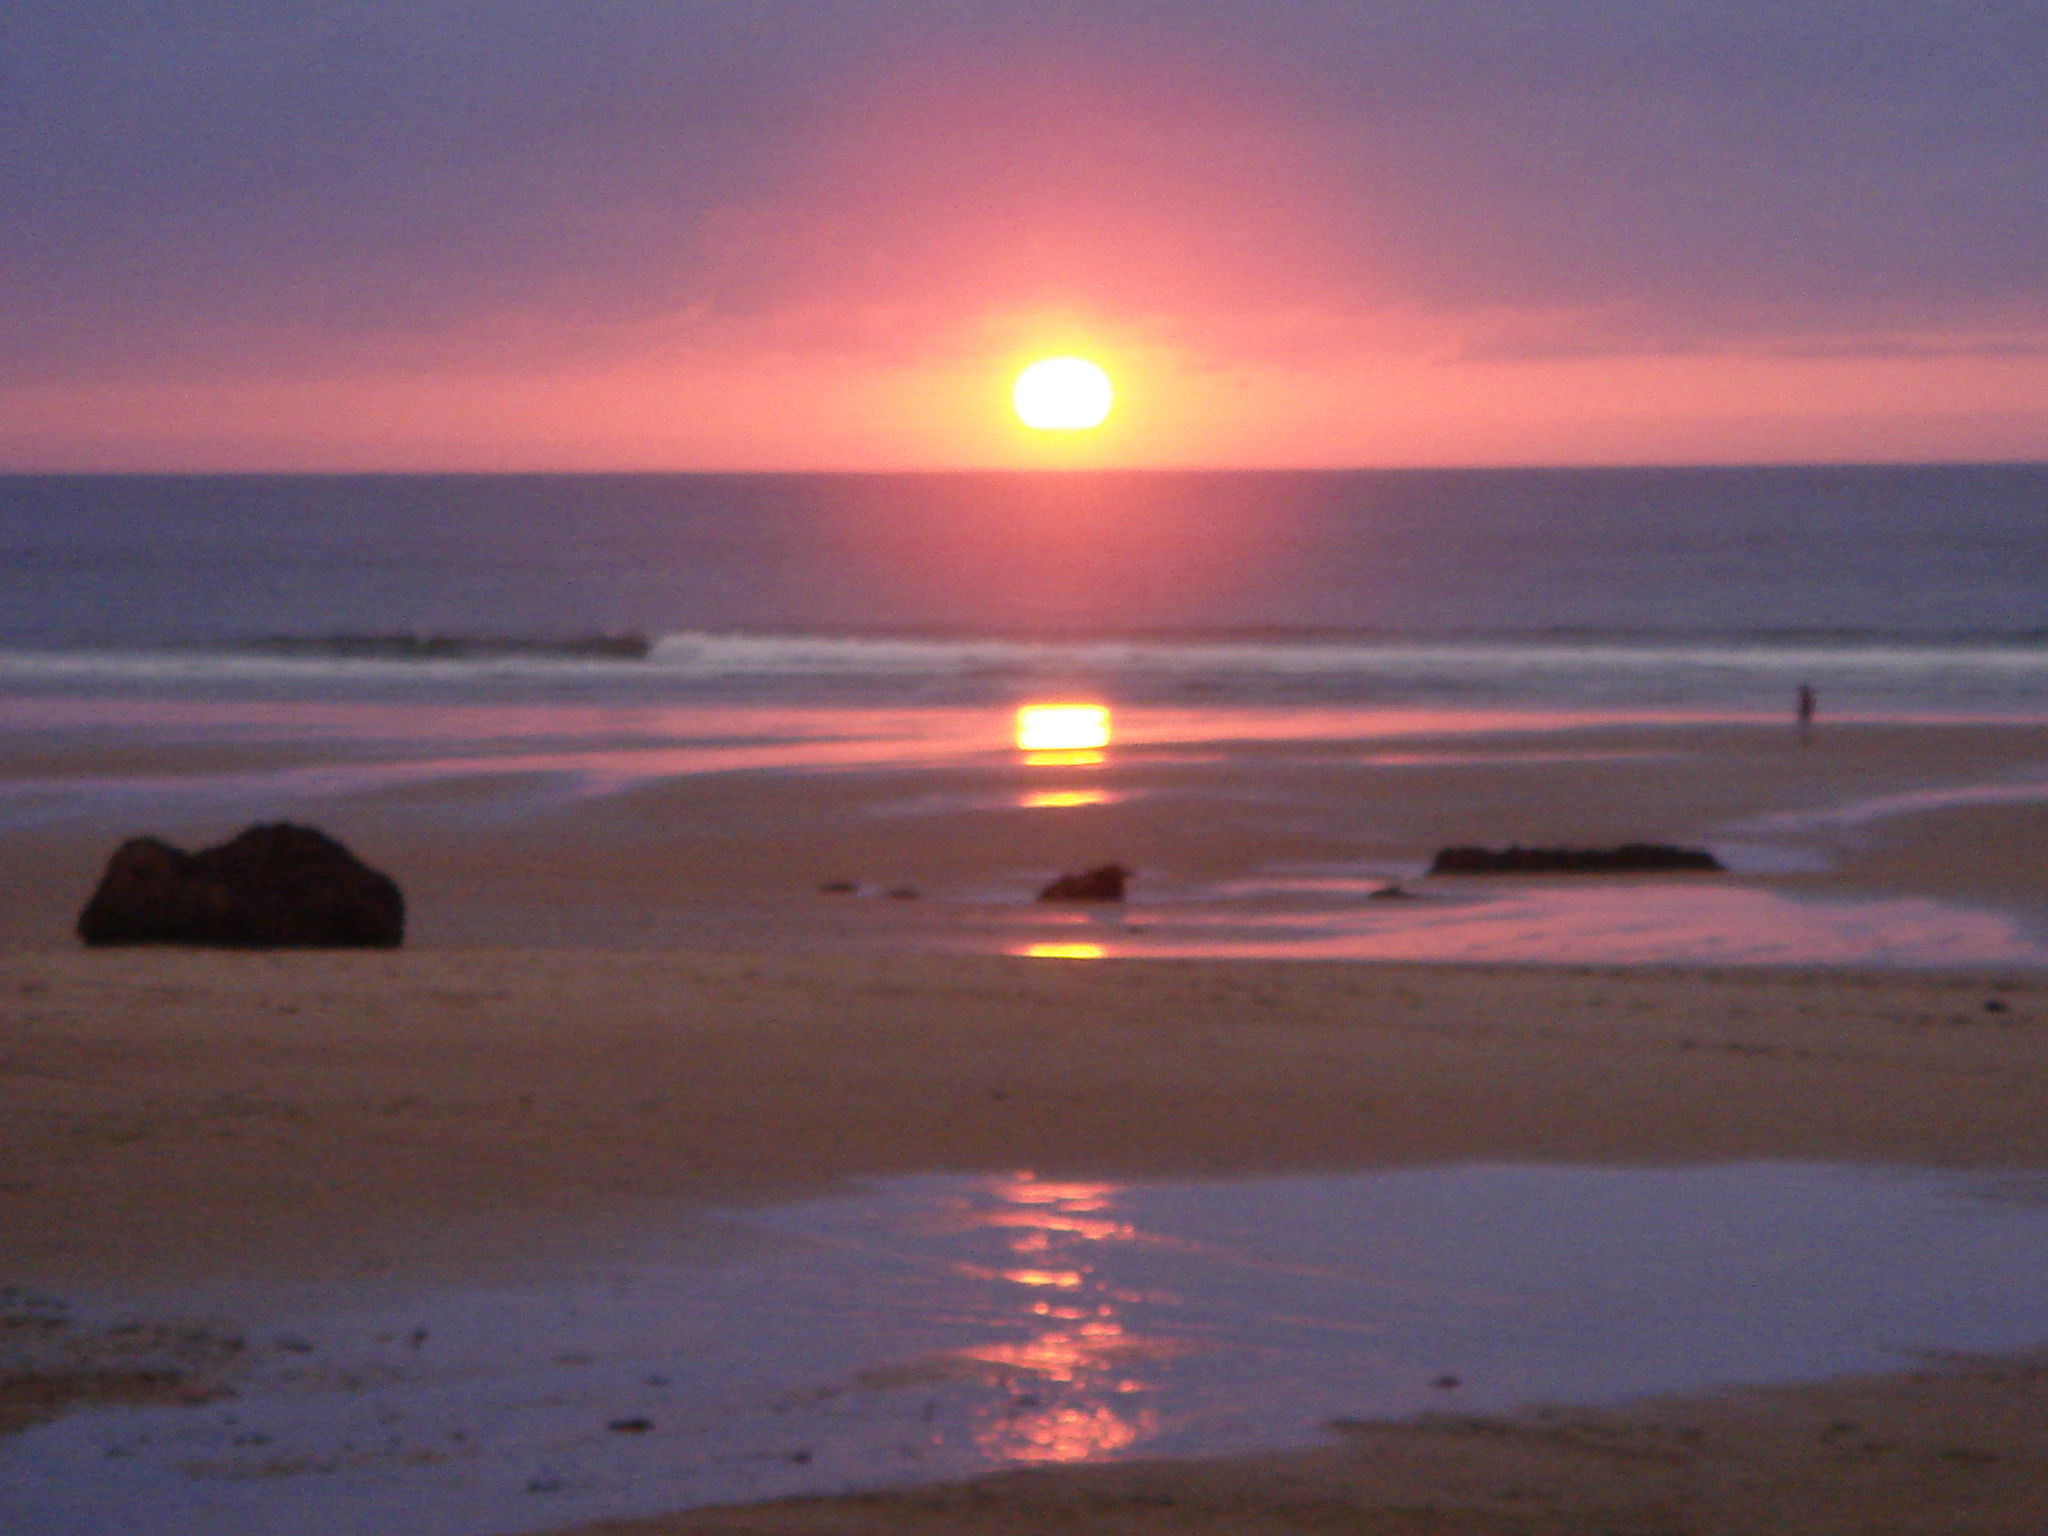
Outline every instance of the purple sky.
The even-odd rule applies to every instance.
[[[1634,0],[1314,4],[1283,0],[836,4],[591,0],[296,0],[288,5],[167,0],[6,0],[0,37],[0,464],[178,457],[160,391],[471,378],[674,377],[730,395],[748,379],[940,377],[1011,342],[1010,314],[1052,315],[1188,374],[1241,375],[1256,392],[1278,379],[1568,359],[1870,359],[1986,418],[2011,417],[2048,339],[2048,5]],[[735,406],[726,461],[803,457],[800,438],[754,436]],[[2048,451],[2039,413],[1991,437]],[[817,441],[844,445],[854,418],[820,407]],[[682,443],[677,464],[721,457],[715,436]],[[82,422],[67,438],[52,413],[66,402]],[[233,429],[207,438],[232,460]]]

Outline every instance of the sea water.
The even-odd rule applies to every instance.
[[[240,678],[303,692],[430,677],[453,695],[522,681],[536,691],[650,698],[773,691],[975,700],[1047,683],[1088,686],[1115,699],[1205,697],[1438,703],[1781,706],[1798,680],[1814,681],[1829,706],[2040,711],[2048,679],[2048,465],[1781,468],[1057,474],[0,477],[0,683],[98,689],[126,679],[153,690]]]

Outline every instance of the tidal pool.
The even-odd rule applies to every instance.
[[[593,1275],[305,1309],[246,1291],[191,1298],[194,1318],[256,1318],[234,1397],[195,1408],[95,1408],[0,1443],[0,1524],[14,1534],[153,1536],[485,1536],[711,1503],[951,1478],[1020,1465],[1312,1445],[1332,1419],[1484,1411],[1904,1367],[1929,1351],[2003,1351],[2048,1341],[2048,1177],[1779,1163],[1652,1169],[1484,1165],[1236,1182],[1117,1185],[1010,1175],[893,1179],[843,1197],[733,1214],[736,1242]]]

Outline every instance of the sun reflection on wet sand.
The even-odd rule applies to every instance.
[[[1103,764],[1112,733],[1110,708],[1097,703],[1041,703],[1023,705],[1016,710],[1013,731],[1015,744],[1029,767],[1088,767]],[[1094,796],[1095,791],[1056,791],[1024,799],[1027,806],[1101,803],[1095,798],[1064,798],[1068,796]]]
[[[1012,952],[1031,958],[1080,960],[1096,960],[1106,958],[1108,951],[1102,944],[1079,942],[1032,942]]]
[[[1113,797],[1107,789],[1091,789],[1041,791],[1027,792],[1019,801],[1022,808],[1064,808],[1111,803]]]
[[[1092,1258],[1096,1245],[1137,1240],[1135,1228],[1112,1213],[1118,1185],[1045,1181],[1023,1172],[993,1186],[993,1204],[959,1212],[962,1227],[996,1234],[1013,1257],[1031,1262],[997,1270],[994,1278],[1019,1288],[1015,1298],[1022,1337],[971,1347],[956,1358],[994,1374],[1009,1396],[980,1412],[973,1433],[976,1445],[993,1458],[1017,1462],[1078,1462],[1112,1455],[1158,1433],[1160,1417],[1150,1398],[1152,1387],[1132,1368],[1188,1352],[1184,1341],[1133,1336],[1119,1314],[1128,1297],[1102,1278]]]

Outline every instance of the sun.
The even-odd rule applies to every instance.
[[[1111,711],[1101,704],[1050,703],[1024,705],[1015,712],[1015,739],[1019,750],[1027,751],[1100,749],[1107,746],[1111,736]]]
[[[1084,358],[1068,356],[1049,358],[1032,363],[1019,374],[1013,387],[1013,403],[1017,416],[1027,427],[1049,431],[1080,430],[1098,427],[1108,415],[1115,397],[1112,382],[1102,367]]]

